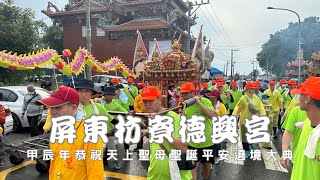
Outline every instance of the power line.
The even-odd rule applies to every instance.
[[[213,22],[216,26],[218,30],[224,39],[229,45],[233,45],[232,41],[231,41],[227,35],[225,36],[226,33],[223,31],[222,32],[212,16],[209,17],[211,18]],[[209,9],[205,6],[206,9],[209,14],[210,14],[210,13]],[[220,25],[221,27],[221,24]]]
[[[231,47],[237,47],[242,48],[240,49],[252,47],[260,44],[266,43],[268,41],[259,41],[261,42],[251,43],[250,43],[242,45],[235,45]],[[226,47],[226,48],[231,46],[215,46],[218,47]]]
[[[222,25],[222,24],[219,19],[215,12],[212,4],[210,2],[210,6],[214,14],[218,21],[218,23],[219,23],[221,28],[225,34],[227,38],[231,43],[231,44],[235,45],[234,44],[229,37]]]
[[[232,57],[230,57],[227,55],[226,55],[219,50],[220,49],[215,48],[215,46],[211,45],[209,46],[211,47],[221,54],[225,57],[229,59]]]
[[[228,46],[230,46],[227,42],[226,44],[226,40],[220,36],[220,35],[212,25],[210,22],[210,21],[206,15],[203,11],[201,7],[200,9],[201,11],[204,16],[208,22],[211,27],[220,38],[222,41],[223,39],[224,44]]]

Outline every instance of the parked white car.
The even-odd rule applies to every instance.
[[[110,86],[111,80],[114,78],[118,78],[121,84],[125,87],[126,87],[128,83],[126,79],[123,77],[107,75],[94,75],[96,76],[92,76],[92,80],[94,84],[96,90],[100,89],[101,86],[106,86],[104,85]]]
[[[4,94],[2,99],[0,99],[0,104],[8,106],[10,108],[13,120],[14,121],[13,126],[13,131],[18,131],[22,128],[26,127],[30,127],[29,126],[26,115],[22,121],[21,119],[22,113],[22,109],[24,97],[25,94],[27,94],[27,86],[7,86],[5,87],[0,87],[0,93]],[[43,98],[50,96],[50,92],[42,88],[36,87],[35,86],[35,91]],[[47,110],[43,110],[42,120],[40,120],[38,124],[40,125],[44,125],[47,115]]]

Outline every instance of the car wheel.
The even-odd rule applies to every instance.
[[[49,171],[50,167],[50,161],[44,161],[39,159],[38,161],[37,159],[36,166],[36,170],[40,173],[47,173]]]
[[[15,165],[19,165],[20,164],[25,160],[19,156],[14,156],[16,155],[11,154],[9,157],[10,162]]]
[[[17,132],[21,131],[22,127],[21,123],[19,118],[16,114],[12,113],[13,121],[13,130],[11,131],[16,132]]]

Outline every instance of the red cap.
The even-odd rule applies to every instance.
[[[276,81],[270,81],[269,84],[272,85],[276,85]]]
[[[193,83],[189,82],[185,82],[187,83],[183,83],[180,89],[180,92],[184,93],[185,92],[195,91],[195,87]]]
[[[218,82],[216,86],[217,87],[223,87],[224,85],[224,83],[220,82]]]
[[[220,96],[220,92],[218,90],[214,90],[210,92],[205,94],[207,97],[217,97],[219,100]]]
[[[246,84],[245,88],[248,89],[254,89],[258,87],[254,84],[255,83],[250,82]]]
[[[286,84],[291,85],[296,85],[296,81],[294,80],[290,80],[286,82],[288,83]]]
[[[141,92],[141,96],[143,100],[153,100],[157,98],[161,97],[161,92],[157,87],[153,86],[147,86],[143,88]]]
[[[288,82],[284,79],[282,79],[278,82],[280,82],[280,84],[286,84]]]
[[[224,82],[225,80],[224,79],[219,77],[220,78],[216,78],[217,82]]]
[[[51,94],[50,97],[39,100],[37,101],[40,103],[46,106],[51,107],[58,107],[66,104],[70,102],[71,103],[75,103],[73,104],[79,105],[80,101],[80,97],[77,91],[74,89],[70,87],[65,86],[61,86]]]
[[[113,83],[120,83],[119,79],[118,78],[114,78],[110,81]]]
[[[233,80],[230,84],[230,86],[237,86],[237,83],[234,81]]]
[[[133,78],[129,78],[127,79],[128,83],[132,83],[133,82]]]
[[[212,84],[216,84],[218,82],[216,80],[212,80]]]
[[[256,82],[253,82],[256,87],[260,87],[261,83],[258,81],[254,81]]]
[[[311,98],[315,99],[320,100],[320,77],[310,76],[305,83],[303,83],[302,87],[298,85],[297,88],[296,88],[292,90],[291,91],[292,94],[304,94],[311,97]]]
[[[202,84],[203,89],[204,88],[208,88],[208,83],[206,82]]]
[[[298,84],[295,89],[301,89],[303,86],[303,84]]]
[[[137,84],[137,88],[145,87],[146,85],[143,83],[141,82]]]

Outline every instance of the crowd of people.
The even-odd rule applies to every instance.
[[[173,142],[166,141],[162,144],[150,143],[150,162],[147,179],[197,179],[197,174],[200,163],[202,164],[203,179],[209,179],[212,169],[212,164],[218,163],[218,150],[222,149],[222,144],[214,144],[211,137],[213,130],[212,119],[219,116],[232,115],[237,117],[242,144],[246,157],[250,157],[250,150],[254,149],[254,145],[247,142],[245,135],[246,131],[245,124],[246,119],[251,120],[253,115],[268,116],[270,121],[268,134],[277,139],[282,132],[282,151],[291,149],[293,153],[293,167],[291,179],[320,179],[320,89],[320,77],[311,77],[302,84],[298,84],[293,80],[279,80],[280,87],[277,87],[277,81],[269,81],[267,89],[261,88],[261,81],[247,82],[242,90],[238,90],[239,84],[233,81],[228,85],[222,77],[202,83],[201,92],[196,87],[194,82],[185,82],[180,87],[173,84],[169,86],[168,95],[168,106],[172,108],[178,106],[180,102],[194,99],[194,103],[183,109],[179,114],[174,111],[167,111],[166,115],[172,117],[174,122]],[[104,87],[103,92],[96,92],[91,80],[79,80],[74,87],[61,86],[51,94],[48,98],[37,100],[37,102],[49,108],[49,114],[44,129],[45,133],[49,133],[52,126],[51,118],[55,118],[68,115],[76,118],[75,128],[77,137],[73,145],[66,142],[62,144],[54,143],[50,144],[50,148],[54,150],[54,158],[51,162],[49,179],[103,179],[104,165],[103,161],[92,160],[88,158],[84,161],[76,161],[72,155],[67,159],[61,159],[58,150],[69,149],[71,154],[78,149],[83,149],[89,154],[91,150],[117,150],[115,143],[116,124],[118,123],[117,116],[107,113],[111,111],[130,113],[150,113],[150,118],[166,109],[163,103],[163,95],[158,87],[145,85],[142,81],[134,85],[132,78],[128,78],[128,86],[121,85],[119,80],[115,78],[109,87]],[[181,115],[189,119],[196,115],[204,117],[206,141],[199,143],[183,143],[179,134]],[[91,117],[93,115],[108,116],[108,143],[104,145],[101,138],[97,144],[89,143],[83,143],[84,133],[84,125],[83,120]],[[164,160],[160,160],[155,157],[156,150],[163,150],[167,152],[174,149],[179,150],[184,154],[189,150],[196,150],[198,160],[188,165],[178,166],[180,173],[173,173],[175,168],[167,155]],[[141,131],[142,136],[134,152],[143,149],[143,138],[148,136],[147,124]],[[214,157],[203,158],[205,149],[214,149]],[[120,169],[120,163],[114,159],[106,163],[113,168]],[[287,168],[290,164],[288,159],[280,158],[281,165]],[[271,142],[263,144],[263,148],[272,149]],[[124,150],[129,150],[129,145],[124,143]],[[144,124],[148,123],[148,119],[143,119]]]

